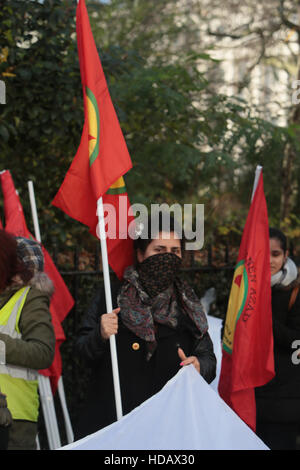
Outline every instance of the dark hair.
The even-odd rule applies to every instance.
[[[18,274],[24,282],[27,282],[32,276],[31,272],[29,272],[22,260],[19,259],[17,255],[17,242],[14,236],[2,229],[0,229],[0,292],[10,285],[14,276]]]
[[[269,228],[269,238],[278,240],[283,251],[286,252],[287,250],[287,238],[282,231],[276,228]]]
[[[141,223],[137,224],[136,229],[140,235],[134,240],[134,244],[135,266],[137,263],[137,253],[138,249],[143,255],[149,245],[156,237],[160,232],[165,231],[171,233],[175,233],[179,236],[181,247],[182,254],[183,252],[184,254],[185,242],[180,224],[176,222],[173,216],[165,213],[160,212],[156,214],[152,214],[142,221]],[[165,222],[168,221],[168,224]]]

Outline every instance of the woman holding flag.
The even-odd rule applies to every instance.
[[[117,308],[107,314],[103,292],[97,293],[84,319],[77,342],[77,350],[92,366],[93,376],[87,395],[86,403],[81,412],[77,428],[77,439],[96,431],[116,421],[111,363],[108,338],[112,335],[116,335],[122,402],[124,414],[129,412],[156,393],[185,365],[192,364],[209,384],[214,378],[216,370],[216,360],[208,330],[207,320],[200,301],[191,288],[179,275],[184,247],[173,220],[169,233],[162,230],[162,217],[160,217],[157,231],[153,237],[150,218],[145,226],[153,238],[146,238],[143,230],[135,242],[136,264],[126,269],[122,284],[112,286],[113,303]]]
[[[272,295],[272,313],[274,344],[275,377],[265,385],[256,389],[257,428],[255,433],[273,450],[296,450],[296,440],[299,433],[300,419],[300,360],[293,360],[293,356],[297,357],[294,344],[298,344],[299,350],[300,336],[300,297],[299,290],[300,282],[296,265],[288,256],[286,236],[278,229],[270,228],[270,260]]]

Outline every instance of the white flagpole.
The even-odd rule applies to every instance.
[[[58,391],[62,408],[63,412],[66,430],[66,434],[68,443],[70,443],[74,442],[74,435],[68,410],[65,395],[62,377],[60,377],[58,381]]]
[[[106,306],[107,312],[111,312],[113,310],[112,303],[110,281],[109,268],[107,250],[105,227],[104,219],[103,202],[102,197],[98,199],[97,204],[98,226],[99,230],[102,260],[104,282],[106,302]],[[120,388],[119,375],[116,346],[115,335],[109,337],[110,342],[110,346],[112,366],[116,408],[117,414],[117,421],[122,417],[122,405]]]
[[[41,402],[44,415],[45,423],[49,445],[50,451],[61,447],[61,443],[58,428],[52,394],[49,378],[39,374],[38,379]]]
[[[105,228],[104,220],[103,203],[102,197],[97,200],[98,229],[99,228],[101,251],[104,282],[106,302],[106,306],[107,312],[112,312],[112,303],[110,283],[109,269],[107,251]],[[117,419],[118,421],[122,416],[122,407],[120,387],[118,366],[117,357],[116,343],[114,334],[109,339],[110,343],[110,347],[111,355],[113,378]],[[77,0],[77,5],[79,4],[79,0]]]
[[[74,435],[69,414],[68,411],[66,402],[64,389],[62,377],[60,377],[58,381],[58,391],[62,408],[65,424],[68,443],[74,442]],[[31,207],[33,220],[36,240],[41,243],[41,238],[39,225],[36,204],[33,183],[32,181],[28,181],[28,185]],[[55,419],[56,422],[56,416]]]
[[[47,432],[48,439],[50,450],[55,449],[61,447],[61,443],[55,410],[52,392],[49,378],[40,374],[38,379],[42,406],[44,414],[45,424]],[[41,244],[41,238],[38,219],[35,198],[33,185],[32,181],[28,181],[28,185],[31,208],[32,215],[36,240]]]
[[[260,175],[262,171],[262,166],[258,165],[257,165],[255,173],[255,176],[253,188],[252,192],[251,201],[252,202],[254,196],[258,183]]]

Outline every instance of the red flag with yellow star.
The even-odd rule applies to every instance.
[[[269,231],[267,209],[263,186],[263,177],[261,173],[249,212],[243,234],[233,278],[227,310],[223,339],[221,372],[218,389],[220,395],[229,406],[236,412],[245,423],[255,431],[256,425],[255,387],[263,386],[274,377],[273,335],[272,324],[271,290]]]
[[[77,7],[76,20],[77,40],[84,104],[84,125],[79,148],[61,186],[52,203],[73,218],[88,226],[92,234],[96,235],[98,222],[97,211],[97,202],[101,196],[105,204],[106,192],[115,192],[115,197],[109,199],[109,203],[115,204],[116,210],[116,216],[118,220],[119,202],[120,194],[126,199],[129,208],[129,203],[123,176],[133,165],[110,96],[107,84],[92,33],[84,0],[79,0]],[[117,238],[107,240],[108,259],[110,264],[119,277],[121,277],[125,266],[132,263],[132,240],[128,237],[121,240]],[[132,218],[128,217],[127,223],[129,224]],[[127,226],[122,228],[123,232],[127,230]]]

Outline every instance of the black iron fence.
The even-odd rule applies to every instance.
[[[76,355],[74,348],[77,332],[83,317],[91,301],[94,294],[103,282],[103,278],[100,251],[100,244],[95,243],[94,253],[78,247],[69,250],[65,249],[61,250],[56,247],[50,253],[75,301],[75,305],[65,319],[62,325],[65,333],[66,339],[61,347],[63,366],[63,380],[68,408],[72,423],[76,421],[78,407],[84,398],[87,383],[90,372]],[[186,253],[183,261],[182,274],[193,286],[199,297],[203,296],[208,288],[214,287],[216,291],[216,300],[211,307],[211,314],[220,318],[225,317],[234,268],[238,253],[238,247],[232,247],[225,245],[214,247],[208,245],[202,251],[191,251]],[[64,425],[58,397],[56,397],[55,401],[63,445],[67,443],[64,433]],[[41,415],[40,430],[41,448],[47,448],[47,442],[43,420]],[[293,245],[290,245],[290,255],[300,266],[300,260],[295,251]],[[111,273],[112,283],[115,275]]]
[[[72,335],[78,326],[81,319],[82,310],[86,309],[89,303],[91,293],[97,289],[103,280],[100,250],[100,244],[96,243],[93,252],[89,252],[77,246],[73,249],[60,251],[58,247],[53,248],[52,257],[54,262],[58,268],[76,302],[70,316],[74,318],[73,331],[68,330],[67,333]],[[192,284],[199,296],[203,295],[206,289],[213,286],[216,290],[217,294],[217,304],[221,310],[214,314],[222,317],[223,312],[221,307],[224,303],[224,293],[226,298],[231,284],[231,279],[238,253],[239,247],[232,247],[226,244],[215,247],[208,245],[203,250],[197,251],[192,250],[186,253],[183,262],[182,273]],[[300,267],[300,253],[297,253],[292,242],[289,248],[290,256]],[[220,273],[225,279],[226,284],[223,283],[219,284]],[[114,278],[114,274],[111,270],[111,277]],[[86,294],[81,290],[86,289]]]

